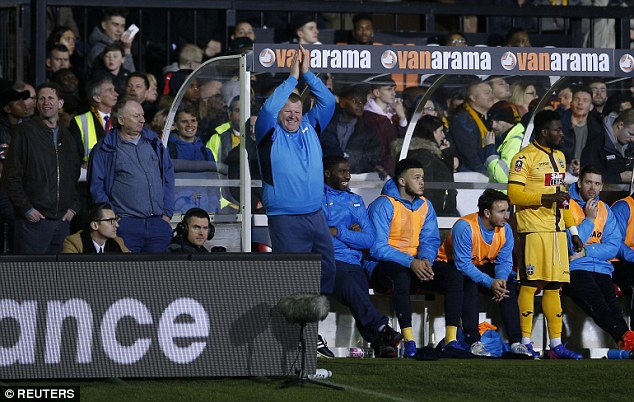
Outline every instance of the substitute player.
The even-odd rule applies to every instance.
[[[568,207],[570,196],[565,190],[565,176],[566,168],[565,157],[560,150],[563,145],[564,137],[561,119],[557,112],[544,110],[538,113],[534,120],[534,141],[513,158],[509,176],[508,193],[511,203],[517,206],[517,221],[519,264],[519,272],[521,284],[518,303],[520,308],[520,325],[522,332],[522,342],[535,356],[539,356],[533,349],[531,340],[532,324],[534,312],[534,296],[539,286],[543,289],[542,308],[547,321],[550,344],[549,358],[558,359],[582,359],[581,355],[566,348],[561,339],[563,323],[560,293],[561,284],[570,282],[569,262],[567,246],[566,227],[570,227],[575,251],[580,251],[583,246]]]

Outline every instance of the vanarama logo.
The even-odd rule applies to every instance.
[[[310,62],[311,68],[348,69],[371,69],[371,54],[369,50],[346,49],[319,49],[315,48],[310,50]],[[276,49],[273,58],[274,62],[267,66],[262,61],[262,54],[269,49],[265,49],[260,54],[260,61],[264,67],[270,67],[274,65],[279,68],[289,68],[297,52],[297,49]]]
[[[384,67],[390,69],[394,68],[397,64],[397,57],[393,50],[386,50],[381,56],[381,62],[383,66]]]
[[[426,50],[422,51],[414,50],[396,50],[399,69],[406,69],[447,70],[491,70],[491,56],[489,52],[485,51],[432,51]]]
[[[517,59],[515,55],[511,52],[505,52],[502,57],[501,60],[501,64],[504,69],[508,71],[512,70],[516,67],[517,63]]]
[[[534,71],[591,72],[609,72],[611,64],[609,53],[575,52],[518,52],[514,53],[509,51],[502,56],[500,62],[503,68],[507,70],[511,70],[515,67],[511,61],[515,58],[518,71]]]
[[[634,69],[634,57],[630,54],[626,54],[622,55],[619,61],[619,66],[623,72],[628,73],[632,72]]]
[[[260,52],[259,56],[259,60],[262,65],[267,68],[272,66],[275,62],[275,53],[269,48],[265,48]]]

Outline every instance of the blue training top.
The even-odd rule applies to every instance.
[[[321,130],[327,126],[333,114],[336,101],[332,94],[319,78],[310,71],[302,75],[316,98],[316,104],[302,119],[299,129],[295,132],[287,132],[278,121],[278,115],[298,82],[296,78],[290,76],[274,91],[261,108],[255,127],[258,156],[263,184],[263,195],[262,200],[268,215],[291,215],[311,213],[320,210],[323,193],[323,176],[322,153],[319,137]]]

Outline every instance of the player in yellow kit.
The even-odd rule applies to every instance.
[[[559,294],[562,283],[570,282],[569,262],[565,229],[569,227],[573,236],[573,243],[580,251],[583,246],[576,230],[572,216],[567,208],[570,197],[565,190],[566,165],[564,156],[560,149],[563,145],[564,137],[560,115],[553,111],[541,111],[535,116],[534,141],[515,156],[510,167],[508,194],[511,202],[518,207],[516,212],[521,287],[518,302],[520,309],[520,325],[522,332],[522,342],[536,357],[540,355],[533,350],[531,340],[532,324],[534,309],[534,296],[538,287],[542,285],[543,291],[542,308],[547,320],[550,343],[549,358],[582,359],[581,355],[566,348],[561,341],[561,336],[563,324],[561,302]]]

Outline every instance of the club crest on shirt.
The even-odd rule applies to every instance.
[[[565,183],[565,173],[563,172],[554,172],[552,173],[547,173],[545,174],[545,178],[544,185],[547,186],[555,186],[564,185]]]
[[[526,272],[528,276],[534,275],[535,271],[535,266],[531,265],[527,265],[529,266],[526,266]]]
[[[564,171],[565,169],[565,165],[563,160],[562,159],[558,159],[558,162],[560,166]]]

